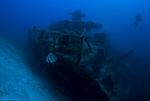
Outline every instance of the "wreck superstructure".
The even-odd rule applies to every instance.
[[[69,20],[65,20],[50,24],[50,26],[46,29],[41,29],[34,27],[29,31],[29,37],[30,41],[29,42],[32,46],[34,53],[36,57],[36,62],[40,63],[41,67],[44,67],[44,72],[48,75],[50,74],[61,88],[61,92],[69,96],[76,101],[114,101],[122,99],[125,94],[119,95],[120,90],[125,90],[124,88],[118,89],[120,87],[119,82],[120,79],[117,77],[120,75],[118,71],[118,60],[115,58],[110,59],[107,54],[108,54],[109,46],[107,41],[106,32],[98,32],[94,33],[93,30],[98,28],[102,28],[102,25],[96,23],[92,21],[84,21],[82,20],[85,14],[78,10],[77,11],[70,13],[73,19]],[[93,33],[93,37],[89,37],[87,33]],[[130,88],[131,86],[129,82],[128,88]],[[125,91],[127,95],[129,90]],[[48,62],[46,61],[48,58]]]

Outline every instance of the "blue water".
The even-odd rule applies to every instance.
[[[150,33],[149,27],[150,23],[149,14],[149,4],[150,2],[146,0],[145,1],[141,0],[88,0],[84,1],[78,0],[22,0],[24,1],[18,0],[1,0],[0,3],[0,33],[3,34],[8,34],[14,37],[24,37],[27,31],[27,29],[34,25],[45,28],[50,23],[48,22],[52,22],[60,20],[69,18],[68,14],[67,13],[77,9],[80,9],[86,13],[87,15],[86,19],[91,19],[99,23],[103,24],[105,29],[108,33],[110,37],[112,45],[120,50],[124,50],[137,47],[137,54],[142,57],[145,58],[149,59],[150,55],[149,50],[150,52],[150,40],[149,42],[150,37],[149,33]],[[134,31],[134,30],[131,25],[133,23],[134,19],[134,18],[137,13],[141,13],[143,19],[138,30],[139,31]]]
[[[142,69],[142,74],[147,73],[150,69],[147,67],[150,67],[150,64],[148,63],[150,59],[150,13],[149,15],[150,9],[150,1],[146,0],[0,0],[0,34],[3,36],[7,36],[19,41],[24,41],[26,40],[27,30],[31,27],[35,25],[41,28],[46,28],[50,22],[53,22],[70,18],[71,17],[66,14],[75,10],[79,9],[86,13],[86,20],[94,20],[94,21],[102,24],[109,37],[110,41],[111,44],[114,49],[122,52],[126,52],[131,49],[136,48],[136,50],[134,54],[143,60],[144,62]],[[136,14],[137,14],[140,13],[142,17],[142,20],[139,25],[136,31],[134,29],[132,25],[135,19]],[[135,67],[133,70],[138,72],[139,74],[141,69],[138,70],[137,71]]]

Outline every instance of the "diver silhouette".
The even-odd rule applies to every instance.
[[[140,14],[136,14],[134,23],[133,24],[134,29],[137,30],[137,27],[138,29],[140,22],[141,24],[142,19],[142,15]]]

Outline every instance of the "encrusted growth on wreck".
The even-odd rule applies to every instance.
[[[36,57],[35,61],[41,64],[41,66],[46,68],[45,73],[49,74],[52,70],[52,77],[54,77],[55,81],[60,83],[57,84],[62,87],[65,91],[61,90],[69,96],[78,101],[113,101],[117,99],[120,99],[118,94],[121,92],[117,88],[120,82],[116,79],[118,79],[119,72],[118,65],[115,63],[119,60],[113,61],[108,59],[108,55],[109,45],[107,41],[107,37],[105,32],[98,32],[94,33],[93,30],[98,28],[102,29],[102,25],[96,23],[92,21],[84,21],[85,14],[78,10],[77,11],[70,13],[72,20],[65,20],[50,24],[50,26],[46,29],[41,29],[34,27],[29,31],[29,38],[32,45],[33,50]],[[93,37],[88,36],[88,33],[93,33]],[[52,62],[46,64],[45,60],[52,61]],[[54,63],[53,60],[57,60]],[[123,64],[119,65],[123,67]]]

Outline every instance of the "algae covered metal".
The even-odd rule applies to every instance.
[[[120,82],[119,83],[120,78],[118,78],[121,74],[119,73],[120,69],[117,69],[125,65],[119,63],[119,59],[113,58],[112,59],[107,55],[109,55],[110,45],[107,38],[107,33],[100,31],[96,32],[93,30],[103,28],[102,24],[98,24],[93,21],[84,21],[85,14],[79,10],[69,13],[72,19],[68,20],[64,20],[53,23],[51,23],[47,29],[42,29],[35,27],[31,28],[29,31],[30,36],[29,37],[30,41],[30,45],[32,45],[36,59],[41,66],[46,68],[45,73],[47,73],[53,77],[55,82],[61,87],[60,91],[69,96],[77,101],[115,101],[120,98],[125,94],[119,94],[121,89],[117,89],[118,87],[122,88]],[[131,86],[129,82],[128,88],[130,89]],[[52,73],[48,72],[51,71]]]

